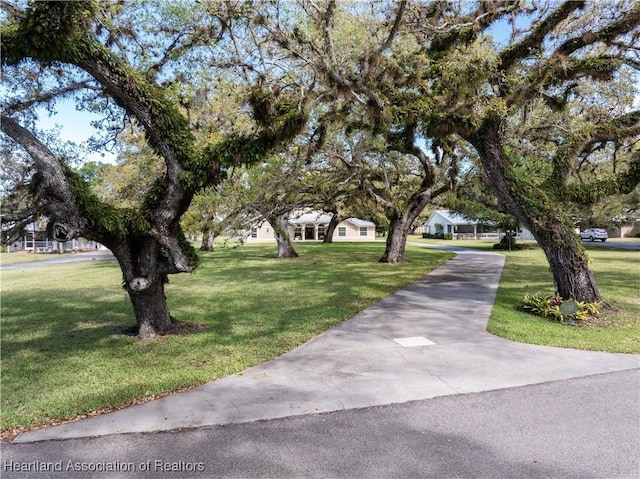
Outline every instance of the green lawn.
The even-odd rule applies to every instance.
[[[591,268],[603,297],[614,309],[601,312],[595,323],[576,327],[539,318],[516,310],[514,306],[527,293],[532,294],[538,291],[553,293],[553,279],[544,255],[539,248],[506,254],[506,262],[494,308],[487,329],[493,334],[517,341],[573,348],[629,353],[640,353],[640,252],[628,251],[585,245],[591,261]]]
[[[504,252],[506,259],[499,289],[487,329],[492,333],[505,338],[527,343],[583,349],[630,353],[640,353],[640,251],[619,250],[583,243],[592,262],[591,267],[602,295],[614,309],[602,312],[596,323],[577,327],[544,319],[519,311],[516,306],[526,294],[533,294],[539,291],[553,294],[553,278],[542,250],[533,242],[527,242],[532,245],[532,250]],[[494,240],[464,241],[425,240],[413,235],[408,241],[459,246],[492,251]]]
[[[192,330],[146,342],[118,333],[134,323],[131,306],[120,284],[120,270],[114,262],[78,263],[2,272],[2,338],[2,429],[5,435],[20,428],[30,428],[141,401],[183,388],[187,388],[233,373],[282,354],[428,272],[453,256],[449,252],[408,247],[406,264],[394,265],[376,263],[384,248],[384,243],[340,244],[296,244],[301,258],[285,261],[274,259],[275,245],[251,245],[202,254],[202,265],[195,273],[172,276],[167,291],[172,315],[195,326]],[[639,253],[586,245],[602,295],[621,311],[604,315],[601,327],[574,327],[538,318],[518,311],[515,306],[526,292],[552,291],[552,277],[540,248],[506,254],[506,264],[488,329],[495,334],[518,341],[567,347],[624,352],[640,352]],[[440,244],[491,249],[494,241],[431,241]],[[413,236],[409,241],[423,241]]]
[[[145,343],[118,333],[134,323],[131,306],[120,284],[121,274],[115,262],[96,262],[44,266],[17,271],[2,271],[2,378],[2,431],[42,425],[128,404],[232,374],[284,353],[430,271],[452,257],[451,253],[414,248],[407,250],[408,262],[399,266],[377,263],[385,248],[383,243],[315,245],[296,245],[300,259],[283,261],[275,259],[275,245],[251,245],[202,254],[202,263],[195,273],[172,276],[166,288],[172,315],[199,327],[182,335],[169,335]]]

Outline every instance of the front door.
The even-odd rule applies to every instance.
[[[305,226],[305,240],[315,240],[315,229],[313,225],[309,226]]]

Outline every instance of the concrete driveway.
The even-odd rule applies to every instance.
[[[305,344],[275,359],[200,387],[120,410],[79,421],[21,434],[15,440],[21,442],[171,430],[175,429],[251,422],[299,415],[352,409],[528,385],[591,375],[640,368],[639,355],[583,351],[517,343],[493,336],[485,329],[492,308],[505,257],[496,253],[450,248],[457,253],[456,257],[427,275]]]
[[[458,253],[456,258],[422,278],[307,343],[275,359],[203,386],[103,415],[19,435],[13,444],[2,443],[2,478],[171,478],[250,478],[254,477],[321,478],[492,478],[634,479],[640,476],[640,356],[520,344],[490,335],[485,329],[499,283],[504,255],[448,247]]]

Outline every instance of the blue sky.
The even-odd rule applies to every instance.
[[[89,112],[76,110],[74,101],[70,98],[59,102],[56,109],[57,113],[54,116],[43,110],[39,117],[39,127],[47,130],[59,127],[61,138],[66,141],[71,141],[78,144],[85,144],[96,132],[90,122],[100,119],[99,115]],[[496,42],[501,48],[508,43],[510,34],[510,27],[506,21],[500,21],[493,25],[487,32],[493,35]],[[114,154],[107,151],[100,153],[93,153],[87,157],[87,161],[94,161],[114,163],[116,159]],[[635,106],[640,108],[640,95],[636,97]],[[640,83],[637,88],[640,90]]]
[[[80,145],[86,143],[96,132],[90,122],[99,120],[100,116],[94,113],[76,110],[74,99],[65,99],[59,101],[56,105],[56,113],[51,115],[43,109],[39,115],[38,127],[47,130],[54,130],[57,126],[60,130],[60,136],[63,141],[70,141]],[[509,33],[509,26],[504,22],[499,22],[491,29],[490,33],[494,35],[494,39],[501,45],[505,45],[508,41]],[[87,161],[95,161],[100,162],[115,163],[116,159],[115,155],[105,150],[103,153],[92,153],[87,157]]]
[[[59,126],[60,129],[60,136],[63,141],[70,141],[80,145],[86,143],[96,131],[90,122],[98,120],[100,116],[94,113],[76,110],[74,99],[65,99],[59,101],[56,105],[56,115],[50,115],[47,111],[43,110],[39,111],[38,124],[39,128],[48,130],[52,130]],[[106,150],[102,153],[92,153],[85,160],[92,161],[114,163],[116,156]]]

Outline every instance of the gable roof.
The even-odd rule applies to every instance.
[[[478,220],[473,219],[469,219],[462,215],[458,213],[448,210],[437,210],[432,212],[427,221],[429,224],[435,216],[438,215],[444,219],[447,223],[455,225],[470,225],[477,224]]]
[[[355,218],[351,217],[353,218],[348,218],[344,221],[348,221],[359,227],[375,227],[375,223],[368,221]]]
[[[289,218],[289,224],[294,226],[302,224],[329,224],[333,215],[332,213],[313,212],[297,215],[299,216],[293,216]],[[342,221],[347,221],[358,227],[376,227],[375,223],[357,218],[351,217]]]
[[[306,213],[298,216],[292,217],[289,218],[289,223],[292,225],[307,223],[305,224],[327,224],[331,221],[332,215],[323,213]]]

